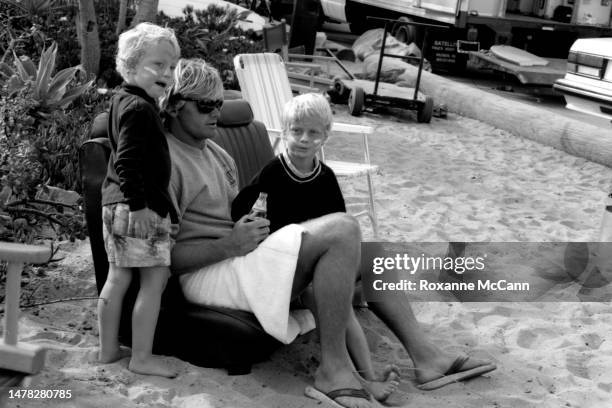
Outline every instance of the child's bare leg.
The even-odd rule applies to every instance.
[[[132,356],[128,368],[132,371],[140,374],[155,375],[172,378],[176,376],[176,372],[166,366],[160,357],[152,355],[153,340],[160,308],[161,296],[169,276],[169,269],[165,267],[150,267],[146,268],[140,267],[140,289],[134,307],[132,319]]]
[[[119,267],[115,263],[110,263],[108,276],[100,295],[98,302],[98,323],[100,343],[99,356],[99,361],[103,363],[110,363],[124,357],[119,346],[118,335],[123,299],[132,279],[132,269]]]
[[[394,368],[390,366],[386,368],[382,378],[378,378],[375,373],[372,364],[370,352],[364,332],[355,315],[353,310],[351,310],[347,327],[347,346],[351,357],[359,375],[362,385],[376,400],[383,401],[397,389],[399,377]]]

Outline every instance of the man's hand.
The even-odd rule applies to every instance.
[[[138,238],[144,239],[147,238],[148,232],[154,227],[157,214],[153,211],[148,208],[144,208],[136,211],[130,211],[129,214],[128,235]]]
[[[252,219],[245,215],[236,222],[230,236],[228,237],[233,244],[233,251],[232,256],[242,256],[254,250],[258,245],[261,242],[268,237],[270,231],[269,229],[270,221],[264,218],[256,218]]]

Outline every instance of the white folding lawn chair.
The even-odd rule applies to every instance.
[[[18,328],[21,279],[22,269],[25,263],[43,263],[49,261],[52,252],[49,247],[6,242],[0,242],[0,261],[6,261],[5,301],[4,318],[4,331],[3,337],[0,341],[0,406],[4,406],[4,402],[11,387],[18,387],[28,383],[29,376],[36,374],[44,367],[46,350],[38,345],[18,341]]]
[[[271,137],[271,142],[276,153],[282,152],[284,148],[281,138],[281,113],[284,106],[293,96],[286,69],[281,57],[275,53],[258,53],[256,54],[239,54],[234,59],[234,64],[243,97],[249,102],[253,110],[255,119],[264,123]],[[362,135],[364,162],[328,161],[321,157],[339,178],[365,176],[367,183],[369,198],[366,210],[352,214],[356,216],[367,215],[370,219],[375,237],[378,237],[378,227],[375,207],[372,174],[378,171],[378,166],[371,164],[370,159],[368,141],[368,135],[373,133],[373,129],[367,126],[333,123],[332,132],[343,132]]]

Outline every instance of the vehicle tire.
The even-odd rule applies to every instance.
[[[397,40],[406,44],[409,44],[416,41],[416,27],[411,25],[407,25],[396,23],[392,30],[392,34]],[[403,16],[397,20],[409,22],[413,22],[413,19]]]
[[[328,94],[331,98],[331,102],[337,104],[347,104],[350,92],[350,89],[346,87],[341,78],[333,78],[333,84],[331,88],[328,92]]]
[[[418,123],[430,123],[432,117],[433,111],[433,106],[434,102],[432,97],[426,96],[425,102],[421,108],[417,112],[417,119]]]
[[[354,116],[360,116],[363,110],[365,101],[365,94],[364,90],[360,87],[355,86],[350,92],[348,101],[349,113]]]
[[[340,78],[334,78],[333,83],[333,87],[337,94],[341,96],[345,95],[345,93],[347,97],[349,92],[350,92]]]

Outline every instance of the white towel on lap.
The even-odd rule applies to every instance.
[[[188,274],[182,275],[180,279],[185,296],[189,301],[198,304],[220,306],[253,312],[266,332],[285,344],[292,342],[298,335],[312,329],[312,325],[302,328],[289,312],[291,292],[304,227],[296,224],[291,224],[273,233],[252,252],[244,256],[228,259]],[[299,320],[312,323],[314,319],[303,319]]]

